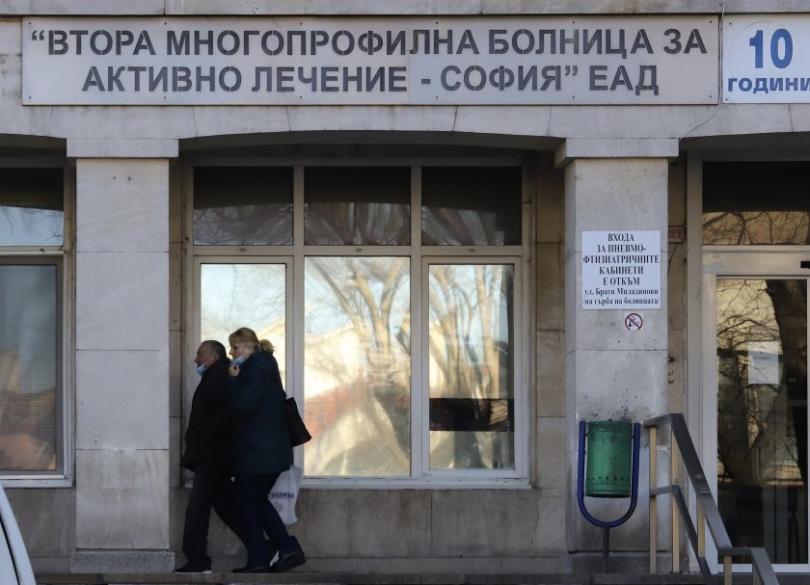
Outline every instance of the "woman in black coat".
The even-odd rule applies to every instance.
[[[260,343],[254,331],[248,328],[240,328],[229,336],[231,354],[234,358],[230,370],[230,404],[236,423],[234,442],[234,467],[236,482],[237,507],[242,525],[248,551],[247,564],[234,572],[280,572],[305,563],[304,554],[297,540],[289,535],[277,512],[268,499],[269,493],[280,474],[292,465],[292,451],[287,431],[284,410],[285,396],[282,385],[278,365],[272,354],[273,346],[265,339]],[[278,561],[271,567],[263,532],[276,543],[279,551]]]

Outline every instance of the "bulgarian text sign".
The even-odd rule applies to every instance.
[[[725,102],[736,103],[793,103],[810,102],[810,73],[807,68],[810,61],[810,15],[762,15],[740,16],[736,15],[723,20],[723,93]]]
[[[707,104],[718,102],[718,24],[711,17],[601,17],[575,18],[555,17],[359,18],[32,18],[23,20],[23,103],[30,105],[81,105],[402,104],[493,104]]]
[[[661,232],[656,230],[641,231],[582,231],[582,277],[583,309],[659,309],[661,305]]]

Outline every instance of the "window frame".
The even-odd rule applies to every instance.
[[[534,269],[532,249],[535,210],[529,158],[515,155],[476,157],[399,157],[359,158],[355,156],[336,158],[231,157],[194,155],[181,162],[183,213],[184,271],[191,278],[185,278],[185,330],[193,333],[182,344],[187,355],[193,355],[199,336],[200,307],[199,302],[200,264],[226,260],[236,263],[288,263],[286,341],[287,395],[294,396],[303,412],[304,394],[301,382],[304,377],[304,296],[305,258],[309,256],[385,256],[410,258],[411,339],[420,339],[420,351],[411,351],[411,473],[409,477],[305,477],[303,486],[321,489],[369,488],[374,489],[493,488],[530,489],[531,421],[534,405],[532,353],[535,342],[531,334],[534,318],[531,285]],[[456,264],[513,264],[515,273],[515,335],[514,380],[515,427],[514,438],[515,468],[505,470],[474,470],[430,471],[427,451],[429,447],[428,418],[427,357],[422,349],[428,302],[426,294],[428,264],[438,262]],[[399,246],[349,245],[304,245],[304,168],[337,165],[364,167],[375,166],[402,166],[411,169],[411,243]],[[294,178],[293,209],[293,244],[289,246],[196,246],[193,242],[193,177],[196,166],[292,166]],[[422,246],[421,169],[425,166],[520,166],[522,176],[521,213],[521,245],[508,246]],[[187,419],[195,383],[194,370],[188,365],[183,371],[183,421]],[[303,467],[304,446],[294,448],[295,463]]]
[[[61,246],[0,246],[0,264],[35,265],[52,265],[56,267],[57,289],[57,338],[56,437],[56,471],[0,472],[0,485],[11,488],[57,488],[72,487],[74,478],[74,461],[75,340],[75,256],[75,164],[62,157],[45,157],[6,158],[0,160],[0,168],[61,168],[63,172],[63,242]]]

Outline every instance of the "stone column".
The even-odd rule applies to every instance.
[[[569,139],[557,154],[558,164],[567,165],[565,171],[566,380],[568,429],[571,440],[569,453],[570,485],[569,547],[573,550],[593,550],[601,547],[601,531],[582,520],[576,502],[577,425],[580,420],[630,420],[638,423],[666,409],[668,328],[667,299],[668,157],[678,156],[677,140],[585,140]],[[582,233],[591,230],[656,230],[660,232],[661,258],[661,309],[583,309],[582,272]],[[643,550],[647,541],[646,499],[642,488],[638,509],[629,523],[613,532],[612,548]],[[591,511],[606,519],[617,518],[626,508],[628,499],[614,502],[589,502]],[[643,317],[643,329],[629,331],[625,326],[625,317],[634,311]],[[641,486],[646,486],[646,455],[642,454]]]
[[[76,572],[152,572],[172,570],[174,561],[169,545],[169,157],[177,156],[177,141],[103,140],[69,140],[68,156],[76,158],[77,237],[76,251],[76,547],[70,567]]]

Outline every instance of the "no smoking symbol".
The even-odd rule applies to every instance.
[[[624,322],[625,326],[628,331],[634,331],[641,330],[643,326],[643,319],[640,314],[636,313],[629,313],[626,317]]]

